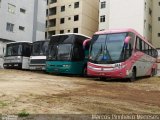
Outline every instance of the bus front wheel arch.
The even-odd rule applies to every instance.
[[[136,77],[137,71],[136,67],[133,67],[130,79],[130,82],[132,82],[136,80]]]
[[[151,73],[150,77],[151,76],[152,77],[156,75],[157,73],[157,69],[156,68],[152,68]]]
[[[88,76],[87,75],[87,66],[86,64],[83,68],[82,75],[84,77]]]

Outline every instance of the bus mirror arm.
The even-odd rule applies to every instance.
[[[124,41],[125,44],[128,44],[131,39],[131,37],[129,36],[127,36]]]

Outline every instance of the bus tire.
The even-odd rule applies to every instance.
[[[105,77],[100,77],[100,81],[106,81],[107,78]]]
[[[83,77],[87,77],[87,67],[86,65],[83,69],[83,74],[82,72],[83,76]]]
[[[157,70],[154,68],[152,68],[151,75],[151,77],[155,76],[157,74]]]
[[[130,82],[132,82],[136,80],[136,68],[133,68],[132,70],[132,74],[130,80]]]

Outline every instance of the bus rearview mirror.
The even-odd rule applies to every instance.
[[[127,36],[125,39],[124,43],[127,44],[128,44],[131,39],[131,37]]]

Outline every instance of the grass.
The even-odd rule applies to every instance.
[[[3,102],[5,101],[0,101],[0,108],[2,108],[9,105],[7,104],[9,103]]]
[[[29,114],[24,108],[19,114],[18,112],[18,117],[25,117],[29,116]]]

